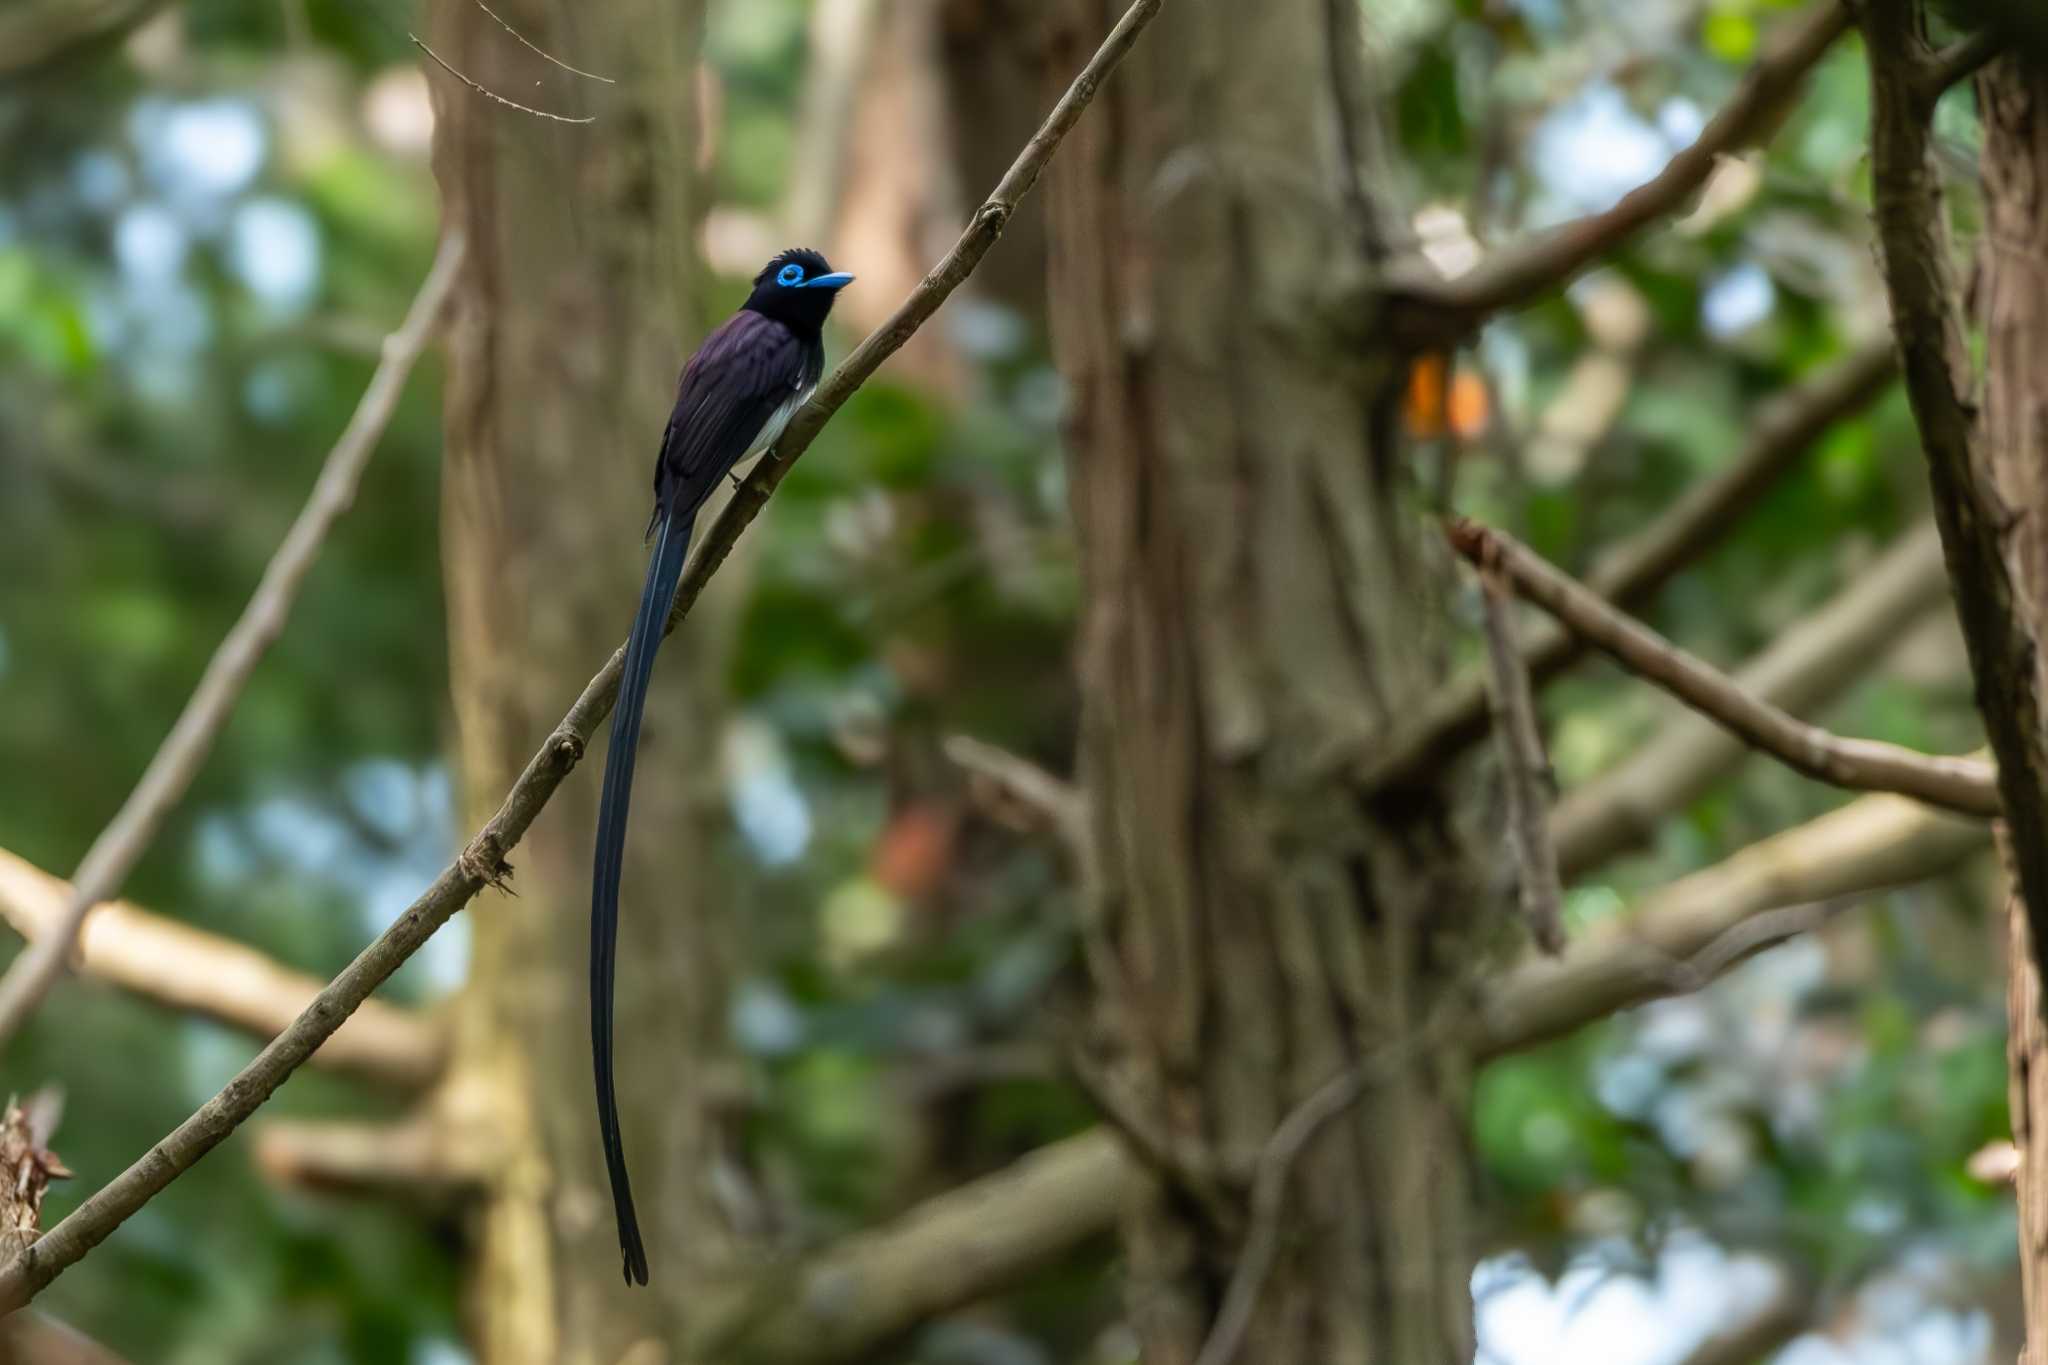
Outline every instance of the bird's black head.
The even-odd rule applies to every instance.
[[[823,255],[811,249],[798,248],[785,251],[772,258],[755,277],[754,289],[743,307],[776,319],[799,332],[819,332],[840,288],[852,281],[853,275],[833,271]]]

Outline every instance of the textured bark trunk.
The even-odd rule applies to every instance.
[[[2048,73],[2010,58],[1993,64],[1977,81],[1986,139],[1982,156],[1987,226],[1983,238],[1982,309],[1986,325],[1988,374],[1982,420],[1984,449],[2003,499],[2018,514],[2007,542],[2016,588],[2037,639],[2048,637],[2048,393],[2041,384],[2048,371]],[[2021,1162],[2018,1179],[2023,1295],[2027,1341],[2023,1365],[2048,1365],[2048,1028],[2043,1025],[2040,978],[2025,916],[2015,897],[2011,910],[2009,1045],[2012,1124]]]
[[[435,50],[471,78],[525,103],[598,121],[571,127],[506,109],[436,71],[436,166],[449,223],[467,232],[470,252],[452,309],[445,421],[444,562],[466,828],[487,814],[547,730],[628,628],[646,564],[639,537],[650,507],[652,458],[681,355],[700,329],[693,300],[695,71],[702,6],[694,0],[503,0],[492,7],[538,47],[618,84],[584,83],[543,63],[469,0],[435,0],[430,23]],[[675,1360],[691,1262],[719,1245],[702,1178],[713,1132],[698,1080],[722,1036],[717,943],[707,920],[717,882],[710,813],[723,612],[698,612],[664,649],[646,719],[628,846],[617,1021],[624,1133],[653,1268],[652,1290],[625,1289],[594,1116],[586,989],[590,863],[602,740],[523,843],[513,897],[486,896],[473,911],[473,975],[459,1012],[450,1086],[452,1108],[489,1132],[496,1158],[480,1221],[472,1304],[479,1357],[490,1364]]]
[[[1035,0],[937,0],[935,12],[939,66],[949,112],[947,126],[955,181],[967,196],[979,195],[996,182],[1034,130],[1048,99],[1069,73],[1050,70],[1045,56],[1049,8]],[[976,292],[997,300],[1041,327],[1045,319],[1046,240],[1043,202],[1035,197],[1025,200],[1005,228],[1002,247],[976,272]]]
[[[1130,1310],[1148,1365],[1185,1365],[1208,1338],[1248,1235],[1244,1177],[1282,1120],[1333,1077],[1371,1058],[1376,1081],[1295,1160],[1277,1250],[1235,1360],[1263,1365],[1464,1365],[1472,1351],[1465,1108],[1468,1063],[1430,1029],[1439,1012],[1468,1009],[1463,987],[1494,921],[1452,791],[1426,785],[1387,803],[1367,803],[1322,761],[1333,742],[1399,726],[1443,680],[1447,566],[1404,492],[1388,416],[1398,357],[1341,350],[1317,320],[1332,285],[1369,239],[1355,208],[1387,168],[1358,166],[1349,7],[1321,0],[1172,4],[1055,164],[1049,207],[1054,339],[1070,389],[1069,472],[1084,569],[1082,750],[1094,851],[1086,930],[1113,1085],[1159,1176],[1126,1218]],[[1054,42],[1055,69],[1068,69],[1115,16],[1106,0],[1070,0]]]

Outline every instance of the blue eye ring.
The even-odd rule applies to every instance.
[[[782,287],[793,287],[799,285],[803,281],[805,272],[801,265],[794,263],[790,263],[781,268],[776,275],[776,282]]]

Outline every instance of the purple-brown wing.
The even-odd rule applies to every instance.
[[[738,461],[747,455],[773,414],[816,379],[804,342],[783,323],[744,309],[711,333],[687,363],[680,378],[676,403],[665,432],[654,481],[658,510],[685,517],[696,510]]]

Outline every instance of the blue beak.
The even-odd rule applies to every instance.
[[[819,288],[838,289],[852,282],[855,277],[848,272],[835,272],[816,277],[805,282],[801,287],[808,288]]]

